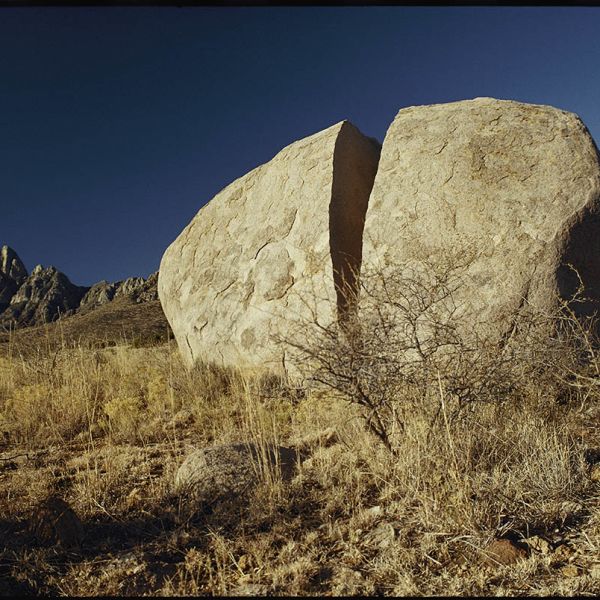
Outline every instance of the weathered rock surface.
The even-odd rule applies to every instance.
[[[157,271],[150,275],[139,288],[135,290],[133,297],[136,303],[158,301],[158,278],[159,272]]]
[[[200,449],[193,452],[187,457],[177,471],[175,481],[175,492],[189,500],[194,504],[203,503],[213,503],[222,499],[242,496],[260,481],[261,473],[266,474],[264,470],[270,470],[276,474],[278,469],[284,482],[292,477],[296,464],[296,454],[293,450],[283,447],[270,447],[264,450],[253,444],[229,444]]]
[[[115,283],[110,283],[105,280],[102,280],[91,287],[83,297],[80,303],[79,310],[83,312],[99,307],[113,300],[115,295],[116,287]]]
[[[158,300],[157,284],[158,276],[158,272],[155,272],[146,279],[139,277],[134,277],[121,281],[110,283],[104,280],[93,285],[81,300],[79,311],[85,312],[106,304],[114,300],[121,299],[126,299],[138,303]]]
[[[9,305],[12,298],[17,291],[18,287],[15,281],[0,271],[0,313]]]
[[[4,275],[13,280],[19,286],[27,277],[27,271],[24,265],[14,250],[4,244],[0,250],[0,272]]]
[[[0,249],[0,313],[9,305],[12,298],[19,287],[27,277],[27,272],[22,262],[14,251],[9,247],[5,245]]]
[[[346,298],[340,292],[344,280],[352,280],[351,272],[359,266],[361,258],[361,238],[367,204],[379,156],[379,143],[362,135],[350,122],[345,121],[286,147],[270,161],[230,184],[204,207],[165,252],[159,269],[158,290],[162,306],[184,358],[190,364],[199,359],[239,366],[259,365],[278,369],[285,363],[286,349],[276,344],[276,339],[287,335],[291,322],[310,317],[313,310],[321,323],[327,324],[335,319],[337,310],[346,311]]]
[[[117,284],[115,298],[126,297],[138,303],[158,300],[158,291],[157,287],[158,281],[158,270],[145,279],[141,277],[129,278]]]
[[[18,327],[50,322],[62,315],[70,314],[77,309],[81,300],[89,288],[73,285],[65,274],[52,267],[44,268],[38,264],[18,289],[11,299],[10,304],[0,316],[0,325]]]
[[[143,285],[146,281],[141,277],[131,277],[127,279],[118,283],[116,287],[115,297],[130,297],[134,295]]]
[[[502,317],[527,303],[542,309],[551,307],[558,294],[568,298],[576,289],[578,280],[566,265],[570,263],[579,271],[592,302],[579,308],[589,311],[597,307],[600,296],[600,171],[598,151],[587,129],[576,115],[550,107],[484,98],[452,103],[401,109],[386,135],[366,218],[363,270],[470,253],[475,257],[468,268],[467,283],[455,298],[463,313],[505,331],[510,325]]]

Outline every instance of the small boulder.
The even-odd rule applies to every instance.
[[[243,495],[259,482],[263,469],[279,469],[283,480],[291,480],[296,464],[296,454],[293,450],[283,447],[269,447],[264,449],[254,444],[227,444],[200,449],[193,452],[186,458],[176,473],[175,482],[175,492],[183,496],[191,497],[195,502],[211,504],[223,499]]]
[[[29,523],[29,532],[44,546],[56,545],[65,548],[79,547],[83,538],[83,529],[80,519],[66,501],[54,495],[49,497],[38,505],[34,510]]]
[[[240,583],[228,593],[225,595],[230,596],[238,597],[255,596],[269,596],[269,588],[267,585],[254,583]]]
[[[485,549],[483,562],[489,566],[506,565],[513,564],[522,559],[527,558],[527,551],[523,548],[515,543],[507,539],[494,539]]]
[[[390,523],[382,522],[375,528],[366,534],[364,540],[367,545],[377,547],[383,549],[389,547],[394,541],[396,534],[394,526]]]
[[[560,570],[560,574],[564,577],[570,578],[579,576],[580,574],[580,570],[577,566],[573,564],[563,566]]]

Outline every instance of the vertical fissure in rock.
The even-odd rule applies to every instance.
[[[377,170],[381,149],[381,145],[374,139],[365,136],[347,120],[343,125],[337,138],[334,151],[332,191],[329,212],[329,229],[330,249],[337,306],[338,321],[345,322],[356,309],[359,286],[359,278],[362,259],[363,233],[369,198]]]
[[[572,308],[576,316],[580,318],[589,317],[600,309],[600,235],[600,215],[595,207],[587,207],[573,218],[574,223],[569,223],[570,231],[564,245],[562,261],[557,271],[558,292],[562,300],[568,302],[579,293],[583,295],[578,301],[572,304]]]

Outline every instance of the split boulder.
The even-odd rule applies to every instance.
[[[197,215],[165,252],[159,269],[158,294],[180,350],[189,365],[200,360],[238,367],[261,366],[274,369],[285,368],[286,348],[281,342],[288,334],[291,323],[314,318],[326,325],[335,320],[337,312],[348,310],[349,295],[344,293],[347,285],[352,286],[352,275],[360,266],[364,218],[381,148],[376,141],[363,135],[349,122],[345,121],[286,147],[270,161],[230,184],[201,209]]]
[[[543,310],[552,308],[558,297],[571,298],[579,282],[569,263],[579,272],[591,301],[578,307],[582,314],[598,309],[600,296],[600,171],[598,151],[586,127],[576,115],[553,107],[484,98],[444,104],[401,109],[386,134],[368,209],[364,233],[363,270],[382,270],[412,263],[426,264],[438,260],[465,260],[468,265],[464,286],[458,290],[454,299],[469,327],[474,319],[500,328],[503,335],[511,324],[502,319],[527,304]]]

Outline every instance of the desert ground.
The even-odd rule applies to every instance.
[[[419,397],[409,391],[397,398],[390,450],[367,424],[363,407],[340,393],[317,386],[295,387],[281,379],[202,364],[186,370],[166,328],[144,338],[132,330],[103,340],[69,318],[36,330],[38,335],[11,335],[2,340],[0,364],[0,568],[1,594],[58,595],[476,595],[594,595],[600,592],[600,486],[597,377],[591,372],[596,356],[561,385],[556,361],[552,370],[513,385],[498,402],[474,402],[462,411],[441,383]],[[297,463],[292,477],[284,480],[276,468],[256,471],[256,485],[211,503],[175,490],[175,472],[193,449],[245,442],[263,446],[280,445],[296,451]],[[136,312],[142,330],[150,303],[121,309]]]

